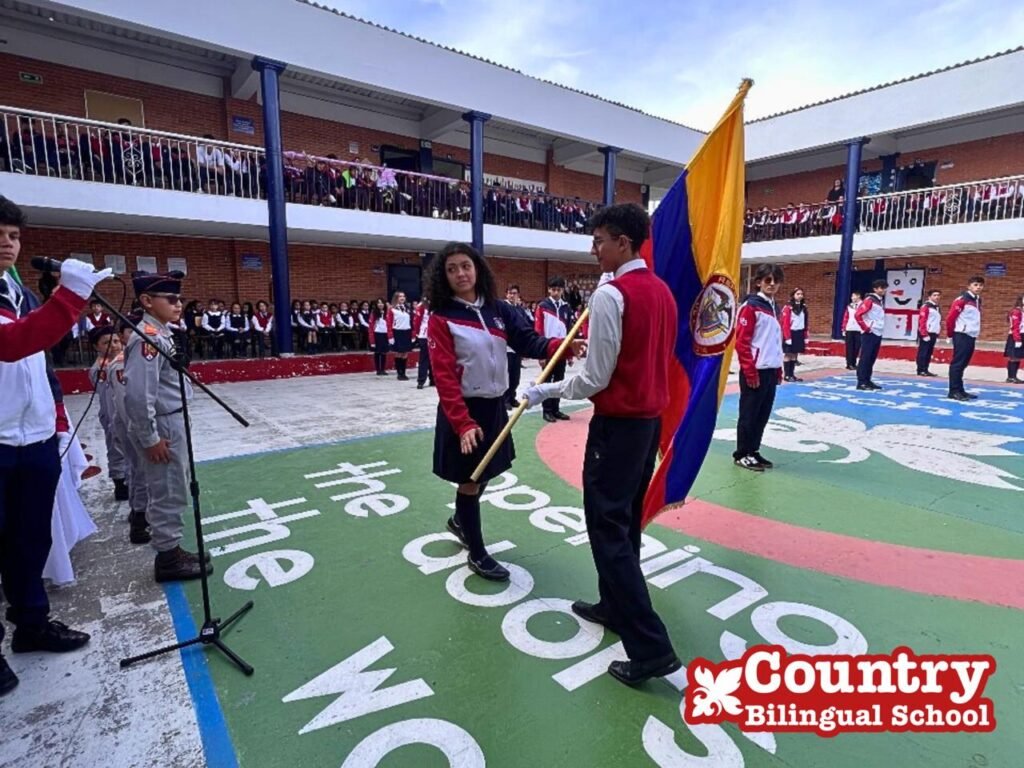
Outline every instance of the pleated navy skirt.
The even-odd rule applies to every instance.
[[[453,430],[439,403],[437,413],[433,460],[433,473],[439,477],[451,483],[469,483],[471,475],[494,441],[508,422],[508,417],[503,397],[493,398],[465,398],[471,418],[483,429],[484,437],[473,453],[465,455],[461,453],[460,438]],[[485,482],[510,469],[515,456],[513,440],[510,435],[486,467],[478,482]]]

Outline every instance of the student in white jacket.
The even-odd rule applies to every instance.
[[[15,627],[11,645],[12,652],[66,652],[82,647],[90,636],[49,619],[49,605],[42,574],[51,546],[51,517],[61,469],[60,446],[69,444],[70,434],[58,438],[58,416],[67,426],[62,407],[60,414],[49,381],[44,351],[57,343],[72,327],[96,284],[112,275],[109,269],[96,273],[89,264],[72,260],[63,263],[59,286],[44,305],[31,311],[29,297],[10,271],[20,254],[21,230],[25,223],[24,213],[13,203],[0,195],[0,392],[0,485],[3,489],[0,499],[0,578],[8,605],[5,616]],[[12,691],[19,679],[0,655],[0,696]],[[0,641],[5,628],[0,622]]]

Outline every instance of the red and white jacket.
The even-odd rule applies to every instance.
[[[572,308],[568,303],[560,300],[556,301],[549,297],[542,300],[538,305],[536,312],[534,329],[537,333],[550,338],[565,338],[572,323]]]
[[[413,316],[412,325],[413,337],[419,339],[429,339],[429,321],[431,313],[425,302],[420,302],[416,307]]]
[[[941,327],[941,314],[938,305],[929,301],[925,301],[919,309],[918,318],[918,334],[921,338],[939,334]]]
[[[881,337],[884,331],[885,323],[884,298],[872,293],[865,296],[855,313],[855,318],[863,333],[872,333],[877,336]]]
[[[1022,341],[1022,324],[1024,324],[1024,311],[1020,308],[1013,308],[1008,315],[1009,327],[1008,334],[1016,344]]]
[[[55,402],[47,370],[45,351],[57,344],[75,323],[87,301],[66,288],[58,287],[42,306],[26,314],[20,314],[18,306],[11,300],[10,289],[5,286],[5,292],[0,297],[0,390],[5,394],[0,401],[0,445],[23,446],[47,440],[58,431],[67,431],[67,422],[62,403]]]
[[[807,310],[805,305],[801,312],[795,312],[792,303],[788,303],[783,306],[781,317],[781,327],[784,341],[789,343],[792,339],[792,335],[793,331],[803,331],[807,329]]]
[[[486,304],[480,301],[472,304],[456,299],[433,311],[429,319],[429,356],[442,411],[457,435],[461,435],[480,426],[470,417],[465,398],[502,398],[508,388],[507,352],[510,348],[526,358],[545,359],[555,354],[561,339],[543,337],[535,332],[522,314],[503,301]]]
[[[394,343],[393,324],[393,314],[389,308],[383,316],[377,314],[376,310],[371,311],[369,322],[369,333],[368,342],[371,349],[375,349],[375,334],[380,333],[386,333],[390,344]]]
[[[735,350],[740,364],[741,374],[750,381],[758,376],[757,371],[778,369],[780,377],[783,362],[782,335],[780,324],[776,316],[774,304],[760,293],[748,297],[741,306],[738,314]]]
[[[969,291],[966,291],[952,303],[946,321],[947,334],[951,339],[955,333],[963,333],[974,338],[979,335],[981,326],[981,302],[979,297]]]
[[[405,305],[400,305],[389,307],[387,314],[387,319],[389,336],[393,335],[393,330],[411,330],[412,325],[411,321],[411,317]]]
[[[842,319],[842,327],[845,332],[855,332],[860,333],[861,329],[855,317],[855,310],[859,307],[860,301],[855,304],[849,304],[844,311]]]

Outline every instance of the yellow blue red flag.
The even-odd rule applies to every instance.
[[[744,80],[730,106],[700,147],[659,206],[652,219],[652,233],[641,252],[648,264],[668,285],[677,302],[679,327],[670,373],[670,402],[661,419],[661,460],[645,498],[643,524],[649,523],[664,507],[685,501],[709,448],[728,371],[739,303],[738,290],[744,214],[744,141],[743,104],[752,80]]]

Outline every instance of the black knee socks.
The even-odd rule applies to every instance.
[[[1018,372],[1020,368],[1020,360],[1009,360],[1007,366],[1008,378],[1016,378]]]
[[[795,373],[795,361],[784,361],[784,373],[785,377],[790,378],[794,377]]]
[[[469,547],[470,556],[475,560],[479,560],[487,554],[483,541],[480,511],[480,498],[482,494],[482,490],[479,494],[468,495],[457,491],[455,505],[455,516],[462,529]]]
[[[386,363],[386,356],[381,353],[375,353],[375,362],[377,373],[384,372]]]
[[[397,373],[400,377],[406,377],[406,366],[407,362],[405,358],[396,358],[395,362],[395,366]]]

